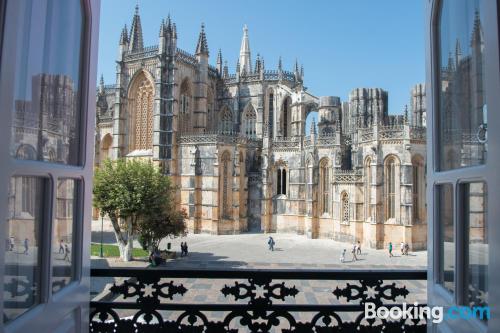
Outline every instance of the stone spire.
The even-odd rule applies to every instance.
[[[459,63],[460,63],[462,59],[462,55],[461,46],[459,39],[457,38],[456,42],[455,51],[455,63],[457,67]]]
[[[223,73],[223,77],[225,77],[229,76],[228,65],[227,66],[227,61],[228,60],[224,61]]]
[[[484,39],[483,38],[483,34],[482,25],[481,23],[479,11],[476,9],[471,39],[471,47],[474,48],[482,45]]]
[[[217,56],[216,64],[216,68],[219,74],[222,75],[222,69],[223,71],[222,64],[222,56],[221,49],[219,49]]]
[[[139,14],[139,8],[137,4],[135,8],[135,13],[133,19],[130,34],[130,39],[129,50],[132,51],[142,50],[143,48],[143,39],[141,21]]]
[[[172,26],[172,30],[173,38],[176,39],[177,39],[177,32],[176,25],[174,22]]]
[[[99,91],[101,94],[104,93],[104,79],[102,74],[101,74],[99,87]]]
[[[280,55],[278,62],[278,71],[282,71],[282,59]]]
[[[262,68],[260,56],[258,53],[257,56],[255,64],[255,68],[254,68],[256,73],[259,73],[260,72]]]
[[[123,28],[121,33],[120,38],[119,44],[122,45],[127,45],[129,43],[128,34],[128,29],[126,23]]]
[[[316,125],[315,118],[313,118],[310,126],[310,135],[312,135],[316,136],[317,134],[317,130]]]
[[[248,34],[248,29],[246,25],[244,25],[243,31],[243,35],[241,44],[239,60],[240,66],[240,73],[244,72],[249,73],[251,72],[251,57],[249,41]]]
[[[236,73],[238,77],[243,71],[241,69],[240,62],[238,59],[236,66]]]
[[[205,32],[205,27],[203,23],[202,22],[201,29],[198,40],[195,54],[197,55],[201,55],[201,54],[209,56],[208,45],[207,40]]]
[[[159,37],[164,37],[166,33],[166,30],[165,21],[162,19],[160,26],[159,33]]]

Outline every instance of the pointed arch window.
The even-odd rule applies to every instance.
[[[350,215],[349,212],[349,197],[347,193],[348,192],[343,192],[341,196],[341,219],[342,223],[348,224],[349,222]]]
[[[192,125],[191,122],[191,98],[192,100],[191,88],[188,80],[186,78],[181,85],[180,91],[179,108],[180,128],[183,133],[186,133],[190,131]]]
[[[412,186],[412,204],[413,222],[421,222],[423,214],[420,213],[423,207],[423,193],[425,193],[424,186],[425,186],[424,175],[423,159],[420,157],[415,157],[412,162],[412,175],[413,179]]]
[[[245,136],[252,138],[256,137],[256,124],[257,116],[255,111],[253,107],[250,105],[246,110],[244,114],[243,128],[243,132]]]
[[[330,181],[329,166],[329,162],[327,159],[323,159],[320,164],[320,191],[321,195],[320,210],[322,214],[326,214],[330,213],[329,209],[330,195],[329,196],[330,190]]]
[[[131,97],[133,100],[133,106],[132,115],[134,119],[135,125],[132,132],[134,133],[132,145],[135,150],[141,149],[142,150],[152,149],[153,125],[153,114],[154,88],[152,83],[143,72],[137,77],[135,79],[131,91]]]
[[[283,103],[282,109],[281,122],[280,124],[281,128],[281,135],[284,137],[288,137],[290,134],[289,128],[291,113],[291,98],[287,97]]]
[[[395,218],[396,216],[396,160],[392,157],[387,160],[386,166],[386,194],[387,192],[386,199],[386,215],[387,219]]]
[[[277,188],[277,195],[286,195],[287,193],[287,171],[285,166],[283,165],[278,165],[276,172]]]
[[[226,107],[226,108],[223,109],[221,117],[220,127],[220,131],[224,132],[225,133],[232,133],[233,128],[232,125],[232,120],[233,118],[232,113],[230,109]]]
[[[231,218],[231,213],[230,190],[230,166],[231,158],[229,152],[225,151],[223,154],[221,159],[222,165],[222,217],[227,218]]]
[[[365,200],[364,198],[365,206],[365,220],[368,220],[371,216],[371,185],[372,181],[371,166],[371,160],[372,159],[368,158],[365,163]]]

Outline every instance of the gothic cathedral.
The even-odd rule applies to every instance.
[[[302,234],[311,238],[328,238],[352,243],[359,240],[365,247],[382,248],[389,242],[407,242],[413,250],[425,249],[427,240],[425,193],[426,128],[425,87],[418,83],[412,90],[410,108],[400,115],[388,115],[388,92],[378,88],[355,88],[344,102],[336,96],[318,97],[304,87],[304,69],[296,63],[292,71],[284,70],[280,59],[277,69],[266,69],[264,59],[258,55],[252,63],[248,31],[244,26],[240,53],[235,73],[230,73],[219,49],[215,67],[210,64],[207,37],[202,25],[194,55],[177,48],[177,29],[170,17],[161,23],[157,46],[144,46],[139,12],[137,6],[130,31],[125,26],[120,36],[115,85],[105,85],[102,79],[98,88],[96,150],[96,167],[103,159],[138,158],[152,160],[179,186],[177,202],[189,214],[188,229],[192,233],[235,234],[248,231]],[[315,113],[318,122],[305,122],[310,113]]]

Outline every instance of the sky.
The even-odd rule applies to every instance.
[[[145,46],[158,44],[158,34],[161,20],[170,14],[177,26],[178,36],[178,47],[193,54],[195,50],[201,24],[204,23],[210,52],[209,62],[214,66],[218,49],[222,50],[223,59],[228,61],[230,74],[234,71],[239,54],[243,24],[248,25],[253,67],[258,52],[264,59],[266,69],[276,69],[281,55],[284,69],[292,71],[296,60],[304,67],[304,84],[314,96],[339,96],[344,102],[352,89],[360,87],[378,87],[389,91],[389,114],[403,113],[405,104],[409,104],[410,90],[416,83],[423,83],[425,78],[424,29],[424,0],[310,0],[306,1],[282,0],[256,0],[252,1],[232,0],[101,0],[98,72],[103,75],[106,84],[114,84],[116,79],[116,61],[120,33],[125,23],[130,28],[135,5],[139,4]]]

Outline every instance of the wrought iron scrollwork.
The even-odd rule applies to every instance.
[[[384,280],[425,280],[425,272],[367,272],[289,271],[219,271],[201,270],[197,271],[137,270],[118,269],[115,275],[130,278],[111,287],[112,301],[91,301],[90,332],[178,332],[223,333],[250,332],[254,333],[277,332],[295,333],[366,332],[426,332],[426,321],[414,320],[391,321],[384,319],[370,319],[364,317],[364,303],[369,302],[390,307],[401,307],[396,302],[399,297],[406,298],[409,292],[406,286],[396,282],[384,284]],[[224,284],[220,291],[227,303],[205,304],[177,303],[177,296],[183,297],[189,290],[181,284],[173,283],[176,278],[222,279],[236,281],[231,284]],[[286,280],[313,280],[334,281],[356,281],[330,291],[342,302],[338,304],[298,304],[287,302],[287,297],[295,298],[301,292],[296,285],[287,285]],[[93,269],[91,274],[103,277],[113,277],[113,270],[99,270]],[[311,316],[306,319],[296,317],[295,313],[307,313]],[[117,301],[113,297],[122,297]],[[214,312],[221,314],[214,316]]]
[[[405,286],[401,287],[397,287],[395,282],[389,285],[384,285],[382,280],[372,279],[368,279],[364,280],[359,280],[359,285],[347,283],[345,288],[336,287],[333,293],[339,300],[342,296],[348,301],[354,301],[359,300],[360,305],[364,305],[367,302],[371,302],[379,306],[383,304],[383,300],[388,300],[395,301],[398,296],[405,298],[410,293]]]

